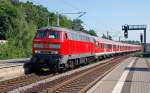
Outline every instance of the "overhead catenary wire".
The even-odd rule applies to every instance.
[[[69,6],[78,11],[81,11],[81,9],[80,9],[74,5],[72,4],[68,1],[64,0],[59,0],[67,6]]]

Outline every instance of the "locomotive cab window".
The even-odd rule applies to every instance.
[[[37,33],[35,38],[45,38],[58,39],[60,38],[60,35],[58,31],[54,31],[44,30],[39,30]]]
[[[39,30],[37,33],[35,38],[46,38],[47,36],[47,31],[45,30],[46,31],[42,30]]]
[[[48,36],[48,38],[55,39],[59,39],[60,38],[59,34],[60,35],[58,31],[49,31]]]

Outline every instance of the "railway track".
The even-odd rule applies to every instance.
[[[84,93],[84,91],[85,91],[89,88],[99,80],[104,77],[107,73],[113,69],[113,67],[114,67],[123,60],[127,58],[128,57],[118,57],[120,58],[115,58],[109,61],[102,64],[97,65],[91,68],[69,75],[63,77],[50,82],[47,82],[43,84],[39,84],[39,85],[26,90],[21,91],[21,93],[31,93],[36,92],[34,93],[41,91],[39,92],[48,93],[79,93],[77,92],[82,91]],[[95,80],[97,81],[94,81]]]
[[[33,83],[47,78],[52,76],[53,75],[39,76],[35,74],[28,74],[30,75],[26,75],[12,79],[0,82],[0,92],[3,92],[1,93],[6,92],[7,92],[16,88],[20,87]]]
[[[47,88],[47,91],[45,92],[50,93],[84,93],[98,81],[101,79],[108,73],[119,63],[125,58],[126,58],[125,56],[124,58],[120,58],[112,60],[110,61],[112,62],[108,62],[97,66],[92,69],[89,70],[76,76],[71,78],[64,82],[57,85],[56,86]]]
[[[6,92],[17,88],[25,86],[29,84],[34,83],[38,81],[43,80],[49,78],[53,77],[51,76],[56,76],[52,74],[48,75],[42,75],[32,74],[28,74],[30,75],[25,75],[11,79],[3,81],[0,82],[0,92]],[[5,67],[8,68],[10,67]]]
[[[32,74],[23,76],[8,80],[0,82],[0,92],[10,92],[14,93],[19,92],[24,93],[39,92],[39,91],[43,92],[47,92],[51,93],[55,92],[59,92],[61,93],[62,91],[63,90],[70,91],[66,89],[77,89],[73,91],[76,92],[84,88],[88,86],[90,84],[88,83],[94,81],[99,75],[103,74],[100,79],[106,74],[108,68],[109,70],[113,67],[119,63],[120,63],[120,61],[128,57],[117,57],[115,58],[110,60],[106,62],[83,70],[72,73],[73,74],[65,75],[63,76],[50,81],[45,82],[43,83],[35,84],[35,86],[28,87],[30,86],[27,85],[30,85],[34,83],[39,82],[46,79],[54,77],[60,74],[52,75],[54,74],[46,75],[40,75]],[[15,90],[20,89],[22,90],[17,91]],[[81,81],[82,83],[78,82]],[[89,81],[89,82],[87,82],[85,81]],[[23,87],[26,86],[26,88]],[[90,77],[92,78],[87,78]],[[67,71],[66,73],[68,73]],[[87,89],[83,89],[85,90]]]

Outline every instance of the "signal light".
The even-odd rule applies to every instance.
[[[143,41],[143,34],[141,32],[140,37],[141,44]]]
[[[124,37],[127,38],[128,38],[128,26],[124,26]]]

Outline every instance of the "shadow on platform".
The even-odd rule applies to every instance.
[[[26,63],[30,61],[17,61],[15,62],[6,62],[9,63]]]
[[[127,67],[126,66],[125,70],[134,71],[150,71],[150,68],[137,67],[129,67],[131,68]]]

